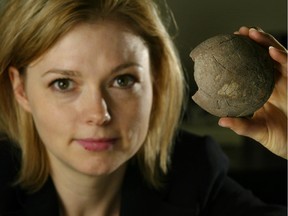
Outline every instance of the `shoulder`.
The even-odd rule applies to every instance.
[[[14,181],[19,170],[20,164],[20,151],[17,147],[15,143],[8,139],[4,137],[0,138],[0,188],[7,184],[7,182],[11,182]]]
[[[215,184],[216,179],[223,177],[227,174],[229,165],[229,161],[219,145],[211,137],[207,136],[197,136],[185,131],[180,131],[177,136],[175,142],[171,160],[172,162],[171,167],[171,171],[172,175],[179,174],[185,175],[185,178],[192,178],[193,183],[197,183],[194,181],[199,181],[197,185],[202,184],[206,190],[208,185]]]
[[[7,139],[1,139],[0,142],[0,215],[3,216],[7,215],[11,216],[30,215],[57,215],[58,209],[58,203],[56,191],[52,182],[50,178],[48,180],[40,190],[34,193],[29,193],[21,188],[21,187],[15,184],[20,168],[21,158],[21,152],[17,145],[11,141]]]
[[[287,209],[280,207],[267,205],[262,202],[249,191],[245,189],[228,176],[229,161],[219,145],[211,138],[206,136],[196,136],[190,133],[184,131],[180,131],[176,139],[171,161],[171,168],[168,176],[167,195],[166,199],[172,204],[184,208],[189,208],[193,209],[197,216],[200,212],[206,215],[230,215],[228,216],[237,215],[268,215],[285,215]]]
[[[201,162],[202,166],[205,165],[211,166],[219,168],[219,167],[227,169],[228,165],[228,160],[226,156],[223,152],[221,148],[211,137],[207,136],[200,136],[192,134],[186,131],[180,130],[176,137],[173,151],[172,155],[173,163],[184,162],[193,166],[197,164],[196,162]],[[197,168],[200,165],[198,163]]]
[[[194,205],[193,209],[202,209],[207,203],[211,196],[222,184],[221,180],[227,175],[228,165],[229,165],[228,160],[218,144],[211,138],[207,136],[197,136],[185,131],[180,131],[176,138],[171,159],[171,166],[169,174],[168,187],[169,195],[170,193],[172,199],[180,205],[186,204],[188,206]],[[172,198],[172,193],[174,197],[179,197],[176,199]]]
[[[11,209],[15,210],[16,206],[17,205],[18,205],[17,199],[18,201],[18,187],[14,187],[14,183],[16,180],[18,173],[20,165],[20,151],[17,147],[15,143],[14,144],[11,140],[4,138],[0,138],[0,213],[7,209]]]

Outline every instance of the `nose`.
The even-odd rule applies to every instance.
[[[111,120],[111,116],[108,110],[107,102],[105,100],[102,96],[91,96],[85,98],[82,104],[84,107],[82,110],[84,117],[85,124],[86,123],[90,125],[97,125],[99,126],[104,125],[110,122]]]

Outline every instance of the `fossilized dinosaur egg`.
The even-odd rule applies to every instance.
[[[239,117],[250,116],[264,104],[269,98],[274,87],[274,68],[272,59],[269,55],[268,50],[259,45],[247,37],[244,36],[231,34],[232,35],[220,35],[212,37],[198,45],[190,54],[190,56],[194,62],[194,78],[199,90],[192,96],[193,100],[201,107],[208,112],[216,116],[223,117]]]

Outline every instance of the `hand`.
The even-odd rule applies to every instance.
[[[269,53],[271,57],[275,62],[275,86],[271,96],[264,106],[254,113],[253,117],[251,119],[239,118],[220,118],[219,123],[220,126],[229,128],[238,134],[249,137],[260,143],[272,152],[277,155],[287,159],[287,50],[271,35],[258,28],[241,27],[235,34],[239,34],[247,36],[263,46],[269,48]]]

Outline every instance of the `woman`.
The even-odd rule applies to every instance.
[[[265,205],[226,176],[227,162],[221,152],[211,140],[180,132],[173,142],[175,132],[179,121],[184,93],[184,81],[179,60],[170,38],[158,15],[157,8],[151,0],[59,0],[13,0],[7,2],[2,10],[0,26],[1,30],[0,74],[1,126],[3,131],[19,145],[20,152],[9,144],[2,144],[0,166],[17,167],[4,172],[1,181],[1,215],[122,215],[255,215],[284,214],[286,209]],[[259,43],[270,48],[270,54],[278,68],[277,77],[277,84],[270,100],[255,116],[251,121],[226,118],[221,119],[219,124],[231,128],[239,134],[250,136],[260,141],[276,154],[286,157],[285,125],[287,113],[285,108],[286,50],[271,36],[263,32],[244,27],[239,30],[239,34],[247,35]],[[273,142],[275,138],[283,138],[282,143]],[[271,112],[277,113],[269,119]]]

